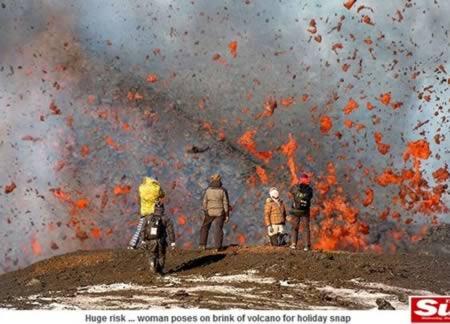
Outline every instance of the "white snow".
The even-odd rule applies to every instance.
[[[128,283],[115,283],[117,284],[103,285],[99,285],[83,287],[78,289],[79,292],[94,293],[100,293],[117,291],[130,290],[142,290],[146,288],[147,287],[141,286],[140,286]]]
[[[329,286],[315,288],[321,291],[326,292],[330,294],[339,298],[353,302],[358,302],[358,303],[369,307],[376,308],[376,299],[382,298],[390,302],[394,308],[399,309],[407,309],[407,305],[399,301],[398,300],[397,296],[379,292],[370,292],[365,290],[341,288],[337,288]]]
[[[416,296],[425,295],[435,295],[437,294],[426,290],[415,290],[407,289],[399,287],[392,286],[380,283],[366,282],[362,280],[358,279],[353,279],[349,281],[363,287],[368,288],[380,289],[385,291],[402,292],[409,295],[418,295]]]
[[[248,282],[260,284],[272,284],[278,282],[274,279],[269,277],[263,277],[255,275],[255,271],[254,273],[249,271],[242,274],[230,275],[225,275],[217,274],[213,276],[209,277],[204,277],[200,276],[194,277],[189,277],[184,280],[191,282],[205,282],[226,283],[230,283],[235,282],[237,283]]]
[[[426,295],[434,293],[428,291],[407,289],[374,282],[365,282],[358,278],[348,281],[350,287],[342,288],[334,287],[324,282],[312,281],[300,282],[296,280],[277,280],[271,277],[260,276],[257,271],[253,270],[238,274],[225,274],[217,273],[211,277],[171,275],[160,278],[162,285],[158,284],[146,286],[129,283],[121,283],[86,286],[80,287],[75,295],[67,297],[56,291],[53,297],[46,297],[39,295],[34,295],[23,299],[41,309],[69,310],[84,309],[153,309],[176,308],[197,308],[210,306],[241,309],[245,308],[270,309],[310,309],[314,310],[339,309],[339,301],[346,301],[364,308],[376,308],[376,298],[382,298],[388,301],[397,309],[407,309],[407,302],[399,300],[398,295]],[[311,293],[325,293],[334,297],[328,301],[329,305],[320,305],[308,304],[306,301]],[[7,309],[9,305],[1,305]],[[279,295],[274,297],[274,291]],[[274,290],[274,285],[279,288]]]

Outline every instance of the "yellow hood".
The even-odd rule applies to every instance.
[[[150,215],[154,213],[156,203],[162,198],[164,197],[164,191],[162,190],[158,181],[150,177],[144,177],[142,184],[139,187],[140,204],[140,208],[141,216],[146,216]]]

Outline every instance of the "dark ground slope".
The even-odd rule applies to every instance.
[[[450,255],[435,256],[419,254],[409,254],[381,255],[361,253],[333,252],[313,252],[294,251],[284,248],[262,247],[230,247],[221,253],[175,250],[169,254],[166,270],[170,275],[200,275],[207,277],[218,273],[225,274],[236,274],[255,269],[262,275],[280,280],[319,281],[327,282],[336,287],[342,286],[351,279],[357,278],[370,282],[378,282],[410,289],[422,289],[444,294],[450,290]],[[125,282],[147,285],[156,283],[157,279],[149,273],[145,256],[141,251],[117,250],[102,250],[100,251],[82,251],[56,257],[39,262],[27,268],[0,276],[0,303],[14,303],[15,298],[53,291],[62,291],[66,295],[75,294],[77,288],[84,286]]]

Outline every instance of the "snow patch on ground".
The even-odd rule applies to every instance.
[[[386,291],[401,292],[405,293],[409,295],[436,295],[435,293],[425,290],[414,290],[398,287],[388,285],[380,283],[366,282],[359,279],[353,279],[349,281],[351,282],[364,287],[369,288],[378,289]]]
[[[92,293],[99,293],[110,292],[128,290],[143,290],[147,287],[143,286],[140,286],[129,283],[115,283],[117,284],[103,285],[99,285],[84,287],[78,289],[79,292]]]
[[[202,282],[225,283],[240,283],[247,282],[261,284],[272,284],[278,281],[274,279],[269,277],[262,277],[256,275],[257,271],[253,270],[249,270],[241,274],[227,275],[222,274],[218,273],[210,277],[196,276],[190,276],[183,278],[184,281],[193,282]],[[165,280],[170,281],[174,283],[180,283],[180,277],[167,276],[162,279]]]
[[[173,275],[161,277],[157,283],[147,286],[128,283],[118,283],[80,287],[74,295],[64,296],[63,292],[55,292],[50,296],[34,295],[22,299],[34,308],[41,309],[67,310],[90,309],[149,309],[180,308],[261,309],[307,309],[318,310],[351,308],[364,309],[372,309],[377,307],[376,300],[382,298],[389,302],[397,309],[407,309],[407,299],[403,296],[414,295],[429,295],[433,292],[418,290],[412,290],[376,283],[370,283],[357,279],[350,280],[347,287],[334,287],[324,282],[311,281],[301,282],[294,280],[277,280],[271,277],[260,276],[257,271],[251,270],[240,274],[225,274],[217,273],[210,277]],[[7,304],[2,306],[8,308]]]
[[[390,302],[395,309],[407,309],[407,305],[399,301],[397,296],[385,293],[369,291],[357,289],[337,288],[329,286],[315,288],[320,291],[325,292],[335,297],[352,302],[357,301],[361,304],[373,308],[377,308],[376,301],[379,297]]]

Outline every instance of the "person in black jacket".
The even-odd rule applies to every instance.
[[[291,230],[291,243],[290,248],[296,249],[298,238],[299,227],[302,226],[304,231],[303,233],[304,249],[306,252],[311,248],[310,229],[310,208],[313,195],[313,190],[310,184],[310,177],[306,174],[302,174],[299,179],[298,183],[291,187],[289,192],[292,198],[292,208],[290,211],[290,215],[289,219],[292,227]]]
[[[150,215],[146,218],[139,236],[140,248],[145,250],[148,254],[150,266],[151,270],[159,274],[163,274],[163,269],[164,269],[166,253],[169,243],[173,250],[175,247],[175,235],[173,223],[169,218],[164,215],[164,204],[157,204],[155,207],[154,213]]]

